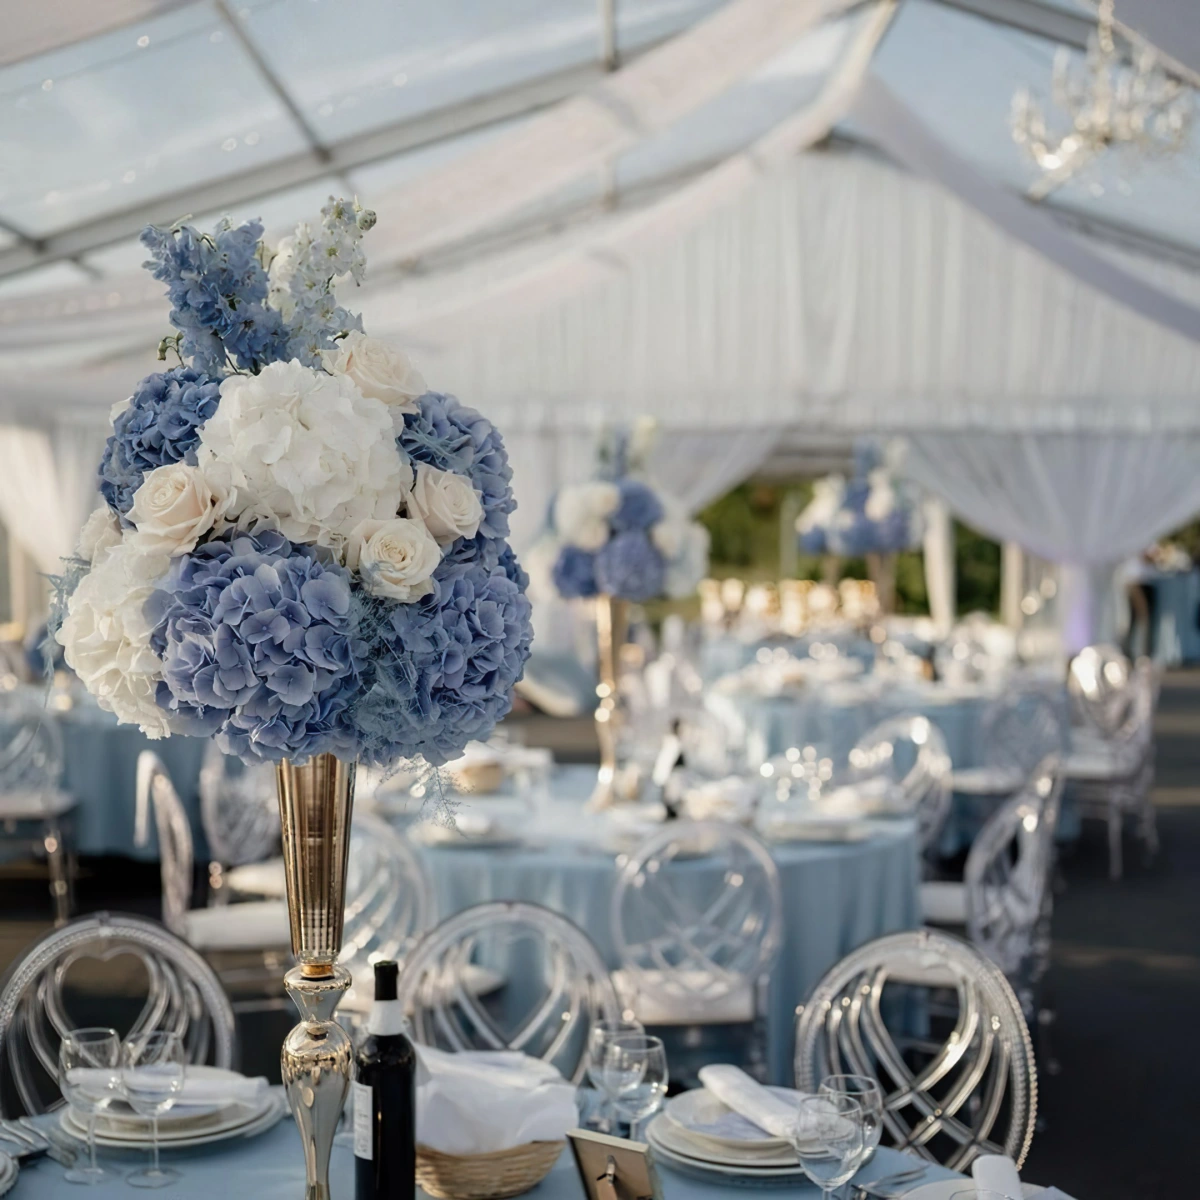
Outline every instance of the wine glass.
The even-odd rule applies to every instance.
[[[630,1138],[636,1141],[641,1122],[659,1109],[665,1096],[669,1080],[665,1048],[660,1038],[637,1032],[627,1032],[613,1035],[605,1044],[600,1070],[603,1090],[612,1097],[616,1111],[630,1123]]]
[[[824,1197],[829,1197],[852,1177],[861,1165],[864,1143],[864,1120],[862,1107],[856,1099],[844,1094],[827,1094],[805,1097],[797,1108],[797,1118],[792,1127],[791,1139],[804,1173],[821,1188]]]
[[[870,1160],[881,1139],[884,1107],[883,1093],[878,1081],[868,1076],[848,1074],[838,1074],[825,1077],[820,1084],[817,1095],[846,1095],[856,1100],[862,1109],[864,1126],[864,1144],[860,1167]]]
[[[645,1029],[639,1021],[631,1020],[602,1020],[594,1023],[589,1030],[587,1074],[594,1087],[601,1093],[602,1101],[600,1116],[603,1131],[610,1132],[612,1128],[615,1097],[607,1092],[603,1078],[602,1067],[607,1045],[615,1037],[622,1034],[643,1033]]]
[[[127,1176],[127,1182],[133,1187],[160,1188],[180,1179],[179,1172],[171,1168],[161,1168],[159,1158],[158,1123],[160,1115],[171,1108],[183,1086],[185,1071],[185,1053],[181,1035],[175,1032],[160,1030],[138,1035],[126,1041],[123,1050],[120,1080],[122,1092],[136,1113],[151,1120],[152,1130],[152,1165]]]
[[[97,1184],[113,1178],[115,1173],[96,1164],[95,1127],[98,1114],[116,1098],[119,1079],[121,1042],[118,1033],[111,1028],[91,1027],[69,1031],[62,1039],[59,1049],[61,1091],[70,1106],[86,1114],[89,1166],[73,1167],[66,1172],[65,1178],[69,1183],[89,1185]]]

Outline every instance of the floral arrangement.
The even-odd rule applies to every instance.
[[[55,634],[69,664],[103,707],[157,739],[174,733],[213,736],[224,751],[248,761],[299,759],[324,752],[378,766],[421,756],[433,767],[456,757],[505,715],[531,646],[528,581],[505,539],[514,502],[503,439],[481,415],[450,396],[430,391],[405,355],[363,334],[361,319],[338,304],[334,285],[364,278],[363,234],[375,223],[374,214],[331,197],[318,231],[303,225],[272,254],[257,221],[221,224],[211,236],[184,225],[142,233],[154,277],[166,283],[175,333],[160,344],[159,357],[176,354],[180,365],[149,376],[116,409],[98,477],[104,504],[89,518],[60,590]]]
[[[813,499],[796,520],[799,548],[806,553],[855,557],[870,553],[888,553],[915,548],[924,533],[919,505],[910,488],[896,477],[893,467],[874,443],[861,443],[855,447],[854,475],[848,480],[836,473],[814,483]]]
[[[542,551],[552,557],[551,575],[556,592],[564,598],[592,597],[603,593],[638,603],[663,596],[684,597],[694,592],[708,568],[709,536],[705,527],[689,519],[678,503],[643,479],[643,463],[654,427],[643,422],[631,437],[619,435],[602,451],[600,478],[561,489],[553,500]]]

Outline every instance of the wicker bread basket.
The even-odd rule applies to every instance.
[[[543,1180],[557,1161],[565,1145],[565,1140],[532,1142],[501,1151],[470,1155],[449,1155],[418,1144],[416,1172],[418,1185],[430,1195],[445,1200],[498,1200],[519,1195],[531,1189]]]

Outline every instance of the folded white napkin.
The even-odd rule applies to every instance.
[[[972,1176],[979,1190],[991,1190],[1012,1200],[1022,1200],[1023,1195],[1017,1169],[1013,1159],[1006,1155],[979,1155],[972,1165]]]
[[[176,1098],[176,1106],[222,1105],[236,1102],[251,1105],[258,1103],[267,1092],[270,1085],[265,1077],[246,1077],[235,1072],[208,1068],[201,1075],[193,1076],[186,1074],[182,1087]],[[102,1090],[115,1073],[101,1068],[73,1068],[69,1074],[69,1079],[85,1086],[90,1082]]]
[[[774,1095],[740,1069],[732,1065],[718,1064],[701,1068],[699,1078],[702,1085],[728,1107],[756,1125],[769,1135],[790,1140],[797,1121],[796,1107]]]
[[[519,1052],[472,1052],[448,1053],[418,1045],[417,1142],[447,1154],[478,1154],[506,1149],[534,1141],[560,1141],[578,1122],[574,1085],[567,1083],[553,1066]]]

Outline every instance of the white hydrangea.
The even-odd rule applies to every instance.
[[[294,361],[269,364],[258,376],[232,375],[222,383],[219,409],[203,428],[196,461],[215,491],[229,496],[226,518],[244,528],[273,527],[295,542],[316,543],[341,552],[350,533],[364,520],[385,520],[395,517],[412,487],[412,470],[397,453],[390,410],[380,400],[366,397],[349,378],[311,370]]]
[[[119,520],[105,502],[94,510],[85,523],[79,536],[77,553],[79,557],[97,567],[113,548],[121,544],[122,538],[122,528]]]
[[[168,715],[156,702],[157,685],[162,678],[161,662],[149,645],[151,627],[144,613],[145,602],[169,568],[168,554],[144,547],[132,533],[127,533],[81,581],[69,600],[67,614],[56,636],[64,648],[65,658],[102,708],[114,713],[121,722],[137,724],[148,737],[157,739],[171,734]]]
[[[555,499],[553,517],[555,530],[562,542],[586,551],[596,551],[603,547],[609,538],[608,518],[620,504],[620,491],[616,484],[605,482],[591,482],[562,488]]]

